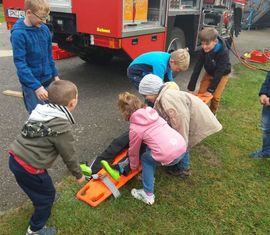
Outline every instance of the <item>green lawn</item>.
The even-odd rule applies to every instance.
[[[189,179],[184,180],[166,175],[162,169],[158,169],[156,177],[156,203],[152,206],[148,206],[132,198],[129,191],[134,187],[141,187],[141,182],[135,179],[121,189],[122,196],[119,200],[109,199],[95,209],[77,200],[74,195],[80,188],[71,177],[66,178],[59,187],[62,196],[53,209],[49,224],[57,227],[59,234],[69,235],[74,234],[79,235],[98,234],[182,234],[195,235],[200,234],[204,235],[225,234],[270,234],[270,205],[269,201],[270,189],[270,161],[266,159],[250,159],[247,154],[261,145],[261,133],[258,127],[261,109],[258,100],[258,90],[265,77],[265,73],[246,69],[237,64],[234,74],[228,85],[223,97],[220,111],[217,116],[223,126],[223,130],[194,148],[191,154],[191,163],[192,175]],[[0,218],[0,234],[15,235],[24,233],[30,216],[32,212],[32,206],[27,202],[23,207],[12,211]]]
[[[0,4],[0,23],[5,21],[4,18],[3,6],[4,5]]]

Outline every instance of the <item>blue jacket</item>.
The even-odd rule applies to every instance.
[[[137,70],[141,70],[143,76],[147,74],[151,73],[158,76],[162,79],[164,80],[165,79],[171,81],[173,80],[173,75],[169,65],[170,54],[165,52],[161,52],[155,51],[157,52],[151,52],[145,53],[134,59],[132,63],[129,66],[129,68],[132,68]]]
[[[264,82],[261,87],[259,94],[259,96],[263,94],[267,96],[268,97],[270,97],[270,70],[267,74],[266,78]]]
[[[23,19],[19,19],[14,25],[11,31],[11,41],[13,49],[13,57],[14,63],[17,69],[17,73],[21,84],[34,90],[40,87],[54,77],[58,75],[52,56],[52,40],[50,32],[48,28],[45,24],[42,24],[40,28],[38,27],[31,27],[25,25]]]

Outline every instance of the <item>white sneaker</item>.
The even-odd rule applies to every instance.
[[[147,195],[143,189],[132,189],[131,192],[132,196],[137,199],[142,201],[149,205],[155,204],[154,203],[155,199],[155,195],[154,194],[150,196]]]
[[[43,228],[37,231],[35,231],[35,232],[30,229],[30,225],[27,230],[26,235],[55,235],[56,233],[56,229],[53,227],[47,227],[46,224]]]

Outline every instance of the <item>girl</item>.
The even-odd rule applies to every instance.
[[[131,193],[133,197],[146,203],[152,205],[155,199],[154,192],[154,179],[155,169],[157,165],[163,165],[165,166],[177,164],[182,158],[182,154],[184,154],[186,150],[186,144],[182,136],[176,131],[170,127],[164,119],[160,117],[154,109],[150,107],[145,107],[138,97],[127,92],[119,94],[118,105],[120,111],[124,119],[130,123],[129,132],[129,148],[128,153],[131,171],[139,168],[139,161],[141,158],[142,166],[142,175],[143,189],[132,189]],[[140,156],[140,148],[142,143],[147,144],[146,151]]]

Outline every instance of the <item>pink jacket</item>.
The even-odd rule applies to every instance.
[[[184,138],[176,131],[170,127],[164,119],[160,117],[156,111],[150,107],[148,107],[139,109],[131,115],[129,122],[130,122],[129,141],[129,155],[130,165],[131,169],[137,169],[139,165],[139,154],[140,148],[142,143],[146,144],[151,151],[152,157],[163,165],[167,165],[172,162],[177,158],[181,156],[186,150],[186,144]]]

